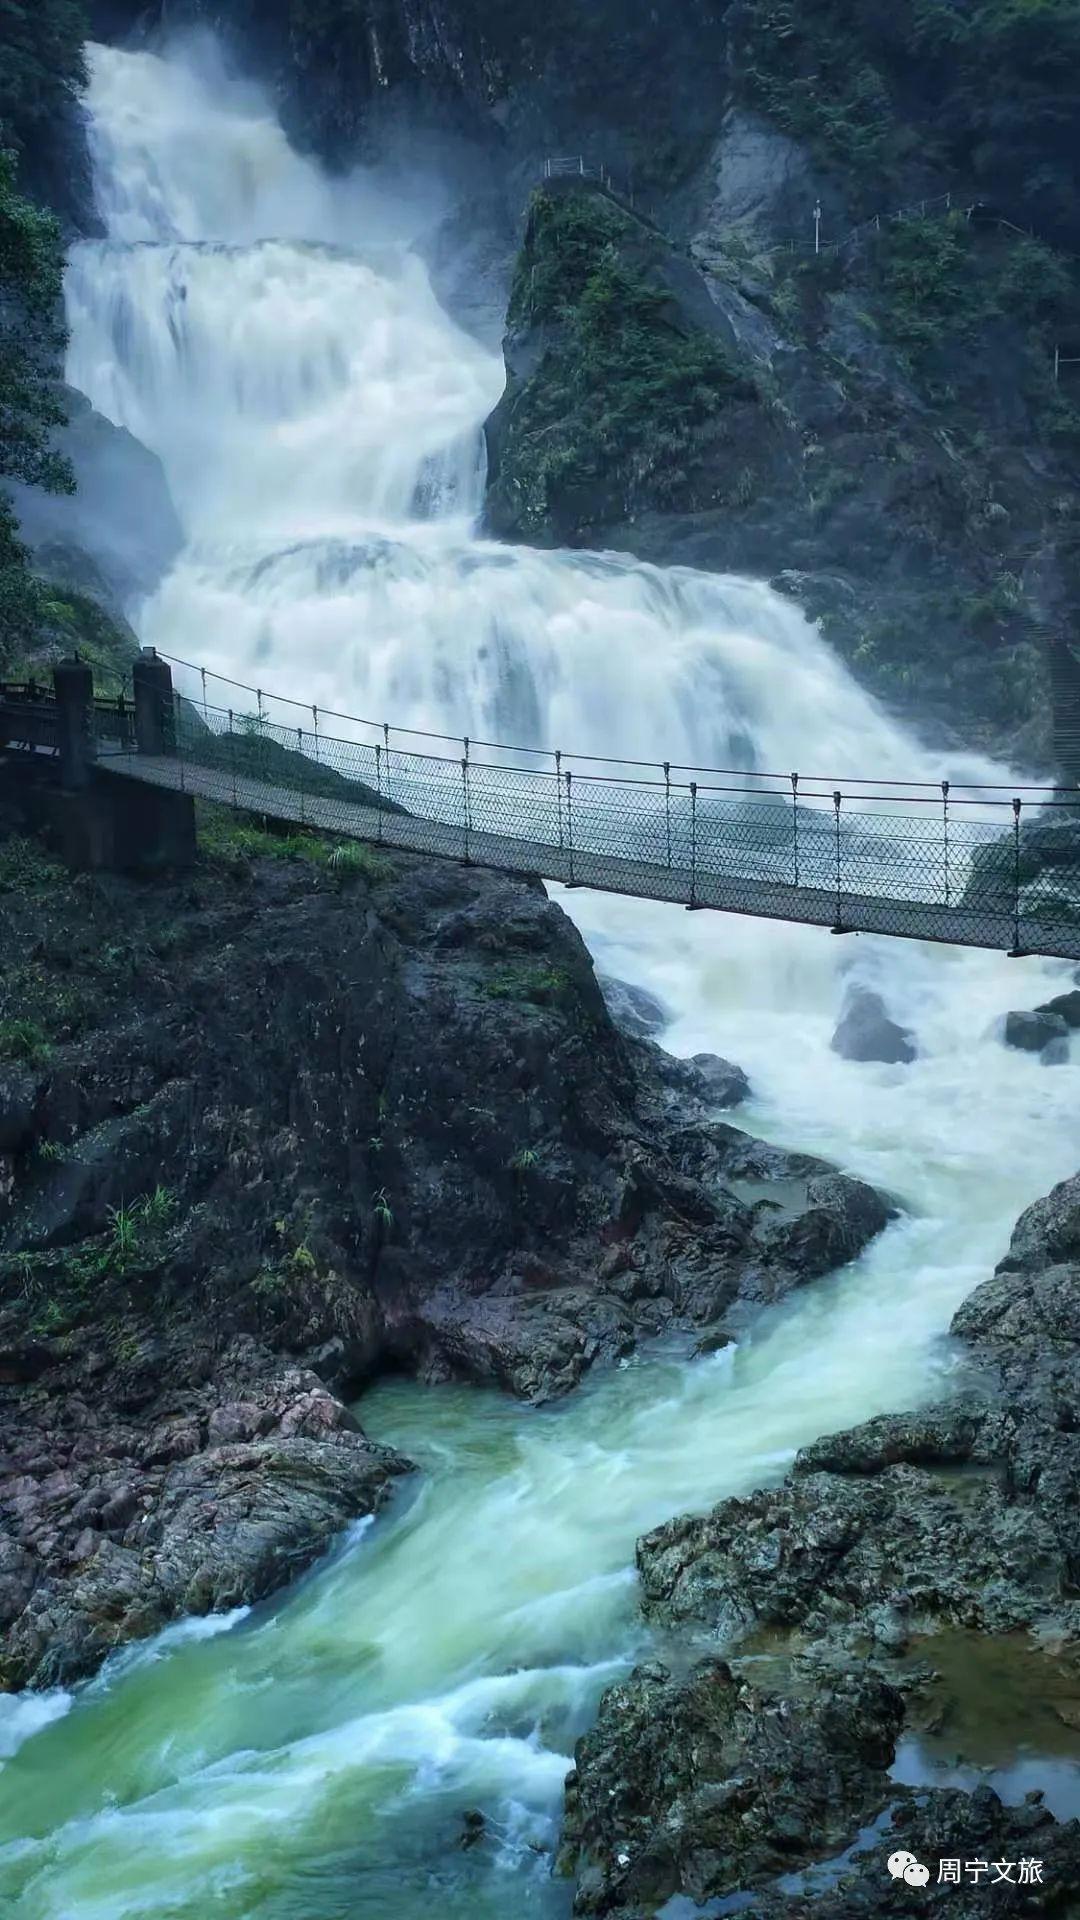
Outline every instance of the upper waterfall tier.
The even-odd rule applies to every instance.
[[[290,148],[257,96],[210,65],[190,66],[98,47],[92,51],[89,101],[96,195],[108,238],[74,248],[68,273],[69,377],[102,412],[134,433],[162,457],[191,538],[233,534],[269,543],[419,517],[474,516],[483,495],[482,422],[502,389],[501,365],[451,324],[434,299],[423,263],[408,245],[409,203],[388,220],[386,199],[365,175],[331,184]]]

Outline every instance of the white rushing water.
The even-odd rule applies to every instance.
[[[999,1013],[1058,990],[1066,968],[713,917],[578,893],[563,899],[606,969],[652,988],[670,1010],[673,1051],[726,1051],[753,1076],[747,1127],[828,1154],[897,1194],[906,1211],[857,1264],[769,1315],[738,1351],[694,1363],[672,1348],[590,1382],[566,1404],[536,1412],[474,1390],[382,1385],[362,1402],[362,1421],[424,1465],[422,1482],[293,1591],[247,1616],[174,1631],[120,1659],[77,1695],[14,1703],[0,1731],[0,1904],[18,1920],[421,1920],[515,1920],[568,1913],[569,1893],[548,1871],[568,1755],[605,1682],[642,1642],[631,1569],[634,1536],[659,1519],[779,1475],[798,1445],[824,1431],[941,1390],[950,1312],[1000,1255],[1019,1209],[1074,1167],[1077,1070],[1004,1049],[989,1031]],[[72,382],[161,455],[188,535],[186,550],[136,622],[144,639],[197,663],[346,711],[384,713],[397,722],[634,755],[926,778],[987,774],[974,756],[943,766],[860,692],[795,609],[760,584],[642,566],[618,556],[499,549],[472,532],[483,483],[479,424],[500,393],[503,370],[439,309],[416,247],[437,195],[365,174],[332,185],[292,153],[257,94],[224,78],[205,48],[196,57],[93,51],[90,97],[97,187],[108,238],[75,248],[68,278]],[[847,978],[872,980],[920,1045],[911,1067],[853,1066],[828,1048]],[[489,1841],[468,1853],[457,1848],[462,1810],[475,1805],[489,1817]]]

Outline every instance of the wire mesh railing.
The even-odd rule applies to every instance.
[[[1077,789],[829,776],[612,758],[405,728],[269,693],[168,656],[150,657],[150,713],[145,676],[137,698],[95,698],[91,723],[98,757],[112,769],[270,819],[562,882],[704,908],[812,923],[840,932],[867,931],[1080,959],[1080,793]],[[49,696],[23,687],[0,690],[0,735],[18,746],[33,713],[39,747]]]
[[[700,908],[809,922],[840,932],[867,931],[1080,959],[1080,794],[1071,789],[808,775],[612,758],[405,728],[300,702],[171,658],[176,685],[161,757],[126,754],[134,771],[249,813],[410,850]]]

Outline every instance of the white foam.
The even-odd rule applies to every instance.
[[[44,1692],[25,1692],[18,1694],[0,1694],[0,1763],[9,1759],[29,1740],[49,1725],[62,1718],[70,1711],[75,1697],[70,1691],[57,1689]]]

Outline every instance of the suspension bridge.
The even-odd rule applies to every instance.
[[[150,788],[214,803],[263,820],[407,851],[681,906],[816,925],[837,934],[870,933],[1080,960],[1080,789],[1036,786],[1003,787],[813,775],[615,759],[419,731],[306,705],[145,650],[134,668],[132,694],[95,698],[89,669],[74,661],[57,669],[54,688],[0,683],[0,756],[17,769],[49,770],[76,797],[104,775],[138,810]]]

